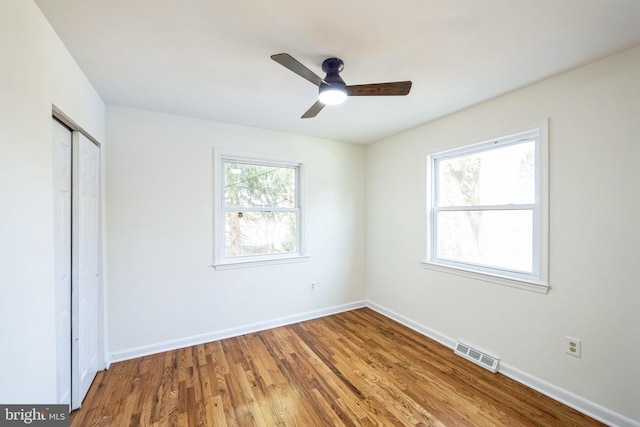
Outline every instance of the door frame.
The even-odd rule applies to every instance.
[[[104,154],[102,151],[102,144],[55,105],[52,105],[52,118],[61,123],[72,131],[72,140],[74,132],[82,135],[98,147],[100,154],[99,166],[100,170],[98,225],[98,268],[99,272],[98,285],[98,344],[97,355],[98,371],[103,370],[108,368],[107,353],[107,328],[105,302],[106,302],[106,289],[104,275],[104,258],[105,254],[104,245],[104,229],[105,205],[104,200],[105,194],[105,179]],[[80,402],[74,408],[73,395],[74,395],[73,384],[78,382],[73,377],[72,361],[68,360],[71,367],[72,376],[71,381],[72,386],[71,393],[71,401],[70,410],[76,409],[80,407]],[[74,316],[73,297],[71,301],[71,319]],[[69,341],[70,353],[72,355],[72,341]],[[73,292],[73,281],[72,286],[71,292]],[[71,330],[69,335],[72,336]]]

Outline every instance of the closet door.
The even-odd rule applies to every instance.
[[[78,132],[73,132],[73,171],[72,210],[74,217],[72,221],[72,300],[72,409],[79,408],[98,370],[99,308],[100,271],[99,254],[99,224],[100,148]]]
[[[72,132],[54,118],[52,124],[54,183],[54,226],[55,256],[55,287],[56,309],[56,369],[57,403],[70,405],[71,401],[71,232],[71,164]]]

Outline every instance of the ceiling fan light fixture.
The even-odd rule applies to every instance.
[[[326,87],[321,86],[319,92],[318,100],[326,105],[336,105],[341,104],[345,102],[347,98],[347,93],[345,89],[340,87],[324,86]]]

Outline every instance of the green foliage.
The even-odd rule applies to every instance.
[[[295,169],[282,167],[230,162],[225,162],[225,205],[241,207],[283,207],[288,208],[295,207]]]
[[[235,162],[225,162],[225,205],[226,213],[225,224],[227,256],[254,255],[295,252],[297,244],[297,214],[295,210],[297,206],[296,175],[296,168]]]

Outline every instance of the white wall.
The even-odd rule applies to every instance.
[[[53,185],[51,119],[53,104],[99,140],[104,140],[104,104],[33,2],[21,0],[2,0],[0,6],[0,145],[0,403],[51,403],[56,401],[55,320],[53,237]]]
[[[463,339],[499,356],[504,363],[635,420],[640,420],[640,373],[637,357],[640,352],[640,281],[637,274],[640,200],[640,47],[426,124],[368,147],[367,154],[367,211],[368,215],[367,250],[367,292],[369,300],[453,339]],[[488,283],[423,268],[425,221],[425,166],[427,153],[471,142],[484,135],[547,117],[550,123],[550,292],[545,295]],[[582,338],[582,359],[577,359],[564,354],[564,335]]]
[[[108,307],[110,350],[116,359],[213,338],[231,329],[330,308],[363,300],[365,293],[364,267],[365,203],[365,147],[251,128],[125,108],[109,106],[107,110],[107,138],[109,142],[107,176],[109,276]],[[304,162],[306,175],[305,187],[310,260],[306,262],[220,271],[213,270],[213,147],[261,153]],[[308,287],[311,281],[317,281],[318,289],[311,294]]]

